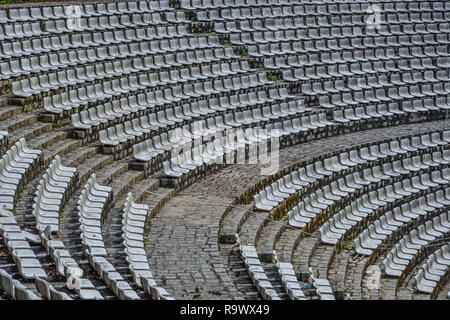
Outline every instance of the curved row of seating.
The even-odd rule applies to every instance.
[[[191,121],[212,114],[219,112],[230,110],[234,111],[239,108],[252,108],[248,111],[252,114],[254,119],[259,119],[265,121],[277,117],[286,116],[311,110],[304,107],[301,99],[282,102],[268,97],[266,91],[258,91],[196,101],[173,107],[168,107],[158,111],[163,103],[161,102],[157,105],[149,105],[148,100],[144,94],[140,94],[136,97],[132,96],[97,106],[97,107],[84,110],[79,113],[72,114],[72,122],[75,128],[85,130],[97,131],[105,128],[117,121],[124,122],[128,118],[138,113],[144,112],[148,118],[143,117],[131,119],[138,124],[140,121],[141,127],[156,130],[170,128],[176,124],[185,121]]]
[[[276,27],[282,23],[278,22],[284,17],[292,17],[292,24],[300,28],[313,28],[319,25],[332,26],[365,26],[364,14],[359,13],[341,13],[326,15],[301,17],[303,7],[299,5],[291,6],[284,6],[280,7],[274,6],[270,7],[246,8],[222,9],[218,10],[198,11],[196,16],[199,21],[215,22],[222,21],[229,21],[264,18],[268,18],[277,19],[273,23]],[[437,21],[432,18],[436,17],[437,20],[444,19],[445,15],[443,14],[433,16],[431,13],[427,13],[423,19],[419,13],[412,14],[394,13],[384,13],[379,17],[388,23],[399,24],[414,22],[417,23],[423,23]],[[419,30],[423,32],[426,27],[422,26]]]
[[[78,185],[79,172],[74,168],[63,166],[61,162],[61,158],[57,155],[53,160],[39,182],[35,195],[33,206],[33,214],[36,220],[36,228],[38,232],[43,246],[55,263],[56,267],[56,271],[59,275],[67,278],[69,276],[68,272],[75,269],[82,274],[82,271],[76,262],[71,256],[63,241],[51,239],[53,235],[59,234],[59,216],[65,204]],[[81,279],[80,275],[78,285],[75,290],[81,299],[97,299],[102,298],[89,279]]]
[[[208,142],[204,145],[195,146],[191,149],[189,144],[187,148],[183,147],[183,152],[179,154],[176,151],[169,160],[163,162],[163,171],[166,176],[178,178],[180,180],[188,180],[196,177],[198,173],[205,173],[211,168],[226,164],[241,164],[246,162],[255,164],[258,162],[264,165],[276,165],[270,161],[277,161],[272,153],[270,155],[266,153],[261,154],[263,150],[268,150],[274,148],[276,143],[271,139],[277,139],[278,135],[275,130],[271,130],[247,128],[246,130],[234,131],[227,133],[222,137],[218,137],[213,141]]]
[[[339,80],[345,76],[349,78],[349,84],[355,86],[356,79],[361,76],[366,75],[372,79],[378,79],[378,82],[382,83],[386,80],[394,79],[393,84],[398,84],[402,82],[397,74],[390,76],[385,73],[392,72],[410,72],[425,71],[427,75],[422,78],[433,80],[435,77],[444,79],[448,77],[445,69],[448,64],[448,55],[444,53],[442,58],[437,54],[426,51],[429,56],[416,54],[418,56],[403,54],[403,56],[396,55],[395,50],[379,48],[374,50],[356,51],[339,51],[331,55],[327,53],[291,56],[285,60],[281,60],[280,63],[286,63],[294,68],[282,71],[283,79],[288,81],[307,80],[313,80],[317,83],[321,80],[327,80],[327,78],[335,77]],[[265,54],[268,49],[261,48]],[[435,66],[432,60],[436,57]],[[252,55],[260,56],[256,52]],[[368,70],[368,76],[364,71]],[[309,88],[305,83],[305,89]]]
[[[288,212],[289,222],[291,226],[302,228],[306,227],[309,223],[324,212],[328,214],[332,214],[329,208],[349,197],[362,196],[350,204],[349,208],[352,213],[358,204],[362,205],[363,200],[362,195],[367,193],[365,205],[372,195],[378,197],[378,193],[367,194],[382,181],[387,187],[379,189],[381,196],[391,197],[396,193],[399,195],[408,195],[412,193],[412,190],[422,190],[427,188],[436,186],[443,181],[446,183],[449,176],[449,170],[437,171],[440,174],[426,173],[420,174],[421,172],[431,170],[431,166],[423,163],[420,155],[412,158],[407,158],[402,161],[398,161],[383,167],[377,166],[363,170],[362,175],[358,172],[347,175],[316,191],[304,199],[296,206]]]
[[[76,4],[76,10],[71,5],[61,5],[24,8],[13,8],[0,10],[0,20],[2,23],[9,22],[21,22],[41,20],[43,21],[70,17],[74,13],[78,13],[81,17],[85,17],[103,15],[107,15],[137,13],[148,13],[162,11],[169,11],[173,9],[169,5],[169,1],[163,0],[154,0],[150,1],[131,1],[123,3],[119,2],[103,3],[96,3]]]
[[[254,246],[246,245],[245,246],[241,244],[239,236],[236,233],[236,241],[239,248],[240,253],[244,261],[245,266],[251,278],[253,283],[264,300],[280,300],[278,293],[274,290],[272,285],[269,281],[259,259],[258,255]]]
[[[336,14],[340,15],[350,13],[360,13],[365,14],[371,3],[364,1],[357,1],[349,3],[342,1],[323,0],[325,1],[308,0],[301,3],[291,0],[181,0],[181,8],[192,10],[217,8],[221,10],[225,8],[242,8],[258,6],[263,7],[268,6],[272,7],[281,6],[287,6],[295,11],[284,11],[277,8],[277,12],[282,16],[288,15],[310,17],[316,15],[331,15]],[[380,1],[379,5],[382,12],[390,13],[399,12],[401,13],[406,12],[446,12],[450,7],[446,1],[433,1],[432,3],[424,2],[398,2]],[[263,16],[270,16],[276,12],[268,10]],[[234,11],[239,18],[239,11]],[[256,13],[262,10],[255,10]]]
[[[106,256],[107,253],[102,239],[101,228],[101,224],[104,218],[104,215],[108,210],[111,205],[113,197],[112,189],[109,187],[99,185],[96,180],[96,174],[93,173],[83,188],[78,203],[78,211],[79,221],[81,225],[81,235],[83,244],[93,256]]]
[[[444,16],[441,12],[432,14],[422,15],[421,21],[427,24],[415,24],[420,21],[412,21],[406,22],[401,25],[393,25],[389,27],[385,25],[380,26],[380,30],[368,29],[364,29],[359,26],[334,26],[322,19],[321,26],[311,26],[305,30],[304,25],[300,19],[293,19],[288,17],[275,19],[265,18],[258,18],[250,21],[214,22],[214,28],[218,33],[230,35],[230,42],[237,45],[261,43],[282,42],[301,40],[337,40],[348,48],[348,43],[352,38],[389,36],[400,35],[399,42],[407,46],[421,44],[442,44],[446,43],[447,37],[445,27]],[[333,42],[329,43],[335,48]],[[436,32],[440,29],[443,33]],[[424,33],[424,30],[429,31],[429,33]],[[270,23],[275,21],[275,25]],[[408,35],[411,35],[410,40]]]
[[[450,141],[449,130],[441,134],[437,132],[429,134],[387,142],[344,152],[334,156],[319,160],[298,169],[277,180],[254,196],[255,206],[256,210],[271,211],[283,201],[303,189],[315,184],[317,181],[348,169],[380,159],[385,159],[389,160],[389,157],[400,155],[430,147],[435,147],[447,144]],[[431,165],[434,161],[438,163],[442,163],[443,154],[432,154],[431,159],[425,159]]]
[[[147,293],[152,296],[154,300],[174,300],[165,289],[161,287],[158,287],[156,282],[154,279],[149,266],[146,253],[144,246],[144,229],[146,224],[148,213],[148,205],[134,203],[131,191],[127,196],[123,209],[122,218],[122,236],[125,249],[126,259],[134,281],[139,287],[144,287]]]
[[[321,16],[318,20],[310,19],[305,22],[305,19],[288,17],[255,17],[252,19],[218,22],[214,21],[213,24],[214,29],[217,33],[228,34],[236,32],[249,31],[261,31],[284,32],[284,38],[290,39],[291,35],[294,30],[311,30],[311,32],[295,32],[304,39],[329,39],[333,36],[335,38],[349,38],[360,37],[364,35],[362,27],[353,25],[343,25],[337,21],[329,22]],[[407,34],[412,34],[416,37],[422,35],[426,26],[420,26],[416,31],[422,31],[422,34],[418,34],[411,25],[415,23],[444,22],[448,20],[447,17],[448,13],[438,12],[424,13],[420,16],[414,15],[412,19],[408,16],[402,15],[399,17],[403,20],[401,24],[381,25],[378,30],[365,28],[365,34],[369,36],[384,35],[400,35],[404,32]],[[435,44],[433,39],[435,35],[431,34],[424,34],[425,43]],[[439,43],[445,43],[446,39],[446,35],[438,35]],[[390,15],[391,21],[396,16]],[[402,31],[402,25],[407,25]],[[325,27],[319,29],[319,25]],[[204,13],[199,14],[205,17]]]
[[[296,276],[293,266],[290,262],[279,262],[277,254],[274,249],[273,253],[275,265],[279,274],[284,288],[291,300],[306,300],[305,294],[304,294]]]
[[[446,98],[450,92],[450,87],[443,89],[443,85],[441,85],[443,91],[426,91],[428,87],[424,86],[420,87],[417,85],[409,87],[407,85],[399,86],[399,89],[391,86],[387,91],[387,96],[385,89],[356,91],[352,94],[352,93],[335,94],[331,96],[331,103],[327,96],[321,96],[321,100],[320,105],[325,108],[336,108],[336,106],[361,105],[361,104],[374,103],[385,101],[389,102],[399,100],[428,97],[431,97],[425,99],[429,101],[430,108],[427,110],[437,110],[438,108],[447,109],[449,108]],[[403,110],[407,109],[408,105],[405,101],[402,101],[402,106]],[[432,97],[438,95],[443,97]],[[444,81],[448,81],[448,76]]]
[[[78,184],[78,171],[74,168],[63,166],[61,162],[61,158],[57,155],[42,176],[37,186],[33,206],[33,214],[36,219],[36,227],[39,232],[44,232],[48,227],[50,232],[59,232],[59,215],[67,200]]]
[[[161,134],[138,144],[133,145],[133,156],[136,160],[149,161],[154,157],[164,151],[169,151],[186,142],[193,142],[197,138],[205,137],[225,133],[230,129],[243,129],[249,126],[253,126],[257,123],[253,116],[258,117],[258,113],[245,112],[226,113],[222,116],[211,117],[205,120],[192,122],[190,125],[186,125],[181,128],[177,128]],[[311,132],[332,123],[327,121],[324,113],[295,118],[281,122],[270,123],[262,126],[266,129],[279,129],[281,133],[285,132],[292,133],[301,133]],[[280,117],[285,117],[295,112],[295,110],[291,111],[280,111],[275,114],[272,113],[272,120],[266,119],[266,121],[275,121]],[[109,139],[117,145],[116,139]],[[269,115],[268,111],[263,115]],[[112,132],[114,129],[107,129]],[[122,141],[127,141],[122,137]]]
[[[316,290],[317,295],[319,296],[320,300],[335,300],[335,299],[330,283],[327,279],[316,278],[314,275],[312,268],[308,269],[310,277],[312,281],[313,286]]]
[[[411,264],[413,260],[425,247],[433,242],[443,238],[445,239],[449,236],[450,226],[450,217],[449,212],[445,212],[421,225],[417,228],[412,230],[397,242],[391,250],[387,254],[381,265],[385,273],[389,276],[396,277],[400,277]]]
[[[90,103],[96,103],[113,97],[131,93],[135,91],[145,92],[147,85],[140,85],[136,76],[129,76],[122,78],[104,82],[76,89],[49,97],[45,97],[43,101],[44,109],[49,112],[58,113],[71,110]],[[229,88],[224,87],[225,80],[211,80],[203,82],[190,83],[159,90],[155,90],[150,93],[153,97],[146,95],[149,105],[157,105],[163,103],[168,104],[201,96],[208,96],[212,94],[221,94],[235,90],[239,90],[243,88],[255,87],[267,84],[268,81],[264,73],[254,76],[254,82],[250,84],[250,75],[232,77],[228,80]],[[279,89],[280,93],[275,89],[269,91],[269,98],[276,99],[285,98],[286,94],[283,89]],[[249,83],[245,87],[242,83]]]
[[[70,85],[76,85],[91,81],[105,79],[127,75],[133,73],[140,73],[138,76],[134,76],[133,79],[137,79],[138,89],[143,89],[147,87],[153,87],[180,82],[203,79],[207,76],[214,78],[221,76],[235,75],[239,73],[244,73],[250,70],[248,63],[240,63],[235,61],[230,63],[202,64],[201,68],[197,67],[189,67],[177,70],[148,73],[142,73],[157,68],[151,56],[146,56],[145,58],[121,59],[117,61],[111,61],[88,64],[59,71],[27,78],[12,83],[13,93],[20,96],[29,96],[46,92]],[[244,81],[243,85],[248,85]]]
[[[266,64],[269,69],[273,69],[277,66],[282,69],[290,67],[296,67],[281,72],[283,79],[291,81],[329,79],[334,77],[341,78],[348,76],[354,76],[366,74],[363,69],[370,70],[370,73],[384,73],[401,70],[406,71],[430,69],[434,69],[438,66],[433,66],[431,58],[442,56],[446,58],[438,60],[440,66],[446,66],[448,54],[445,46],[437,46],[437,49],[430,45],[426,53],[422,53],[421,49],[415,50],[414,55],[410,54],[408,49],[396,55],[392,48],[382,48],[374,50],[379,45],[372,44],[372,51],[368,51],[367,56],[372,56],[376,54],[387,59],[394,59],[384,62],[380,56],[378,61],[373,64],[365,61],[370,60],[361,53],[357,54],[349,50],[346,59],[338,60],[333,64],[331,60],[322,64],[304,63],[305,58],[301,56],[294,56],[290,59],[287,54],[297,54],[305,52],[305,46],[308,45],[308,51],[313,54],[308,55],[308,61],[314,59],[310,57],[323,58],[318,54],[314,56],[314,52],[319,52],[326,53],[324,59],[331,59],[327,54],[331,49],[324,44],[320,42],[320,49],[316,48],[310,40],[303,45],[299,42],[294,42],[248,45],[248,55],[254,58],[263,59],[263,57],[282,56],[281,58],[275,58],[275,60],[267,59]],[[357,49],[364,49],[365,45],[354,39],[353,44]],[[447,78],[445,70],[436,71],[436,76]],[[348,50],[349,47],[338,47],[332,49],[336,50]],[[430,75],[434,73],[429,70]],[[359,59],[355,58],[356,54]]]
[[[55,36],[32,40],[31,44],[28,40],[10,43],[6,42],[2,45],[2,51],[5,56],[19,57],[39,54],[54,51],[57,53],[57,49],[63,50],[62,53],[45,55],[42,59],[34,56],[29,58],[31,60],[23,60],[26,58],[12,60],[8,65],[12,71],[13,66],[19,64],[16,62],[21,61],[20,65],[24,66],[25,62],[51,62],[63,67],[75,65],[87,59],[89,62],[100,61],[108,58],[108,53],[120,57],[145,55],[149,53],[155,54],[173,52],[189,49],[191,50],[213,48],[221,48],[218,37],[212,35],[197,37],[193,37],[186,33],[186,29],[179,26],[169,26],[137,28],[113,32],[111,31],[101,31],[89,33],[81,35],[76,34]],[[86,48],[85,54],[81,55],[77,52],[70,53],[67,49],[76,49],[78,47]],[[213,51],[209,49],[208,53],[210,57]],[[74,61],[67,60],[68,57],[72,57]],[[55,57],[60,59],[50,59],[50,57]],[[97,52],[97,57],[93,54]],[[206,53],[203,58],[207,57]],[[172,63],[174,58],[172,55]]]
[[[449,55],[446,46],[439,43],[433,44],[426,43],[417,47],[417,42],[423,42],[421,37],[412,39],[408,35],[400,36],[391,35],[385,36],[358,37],[327,40],[320,38],[320,40],[302,36],[305,30],[297,30],[295,36],[297,40],[291,38],[295,35],[291,33],[288,38],[282,32],[280,42],[272,42],[261,39],[262,33],[242,33],[237,35],[233,41],[233,33],[229,36],[235,44],[250,44],[248,50],[250,57],[261,57],[263,66],[270,69],[283,68],[289,68],[293,66],[302,66],[305,55],[292,58],[283,55],[311,52],[307,59],[312,62],[303,66],[313,65],[316,61],[318,71],[315,75],[309,68],[309,72],[305,72],[305,76],[311,75],[308,79],[317,79],[324,77],[351,75],[360,75],[364,71],[371,73],[385,73],[389,69],[396,69],[395,64],[407,68],[408,60],[413,59],[423,62],[418,65],[426,64],[430,67],[431,58],[435,58],[440,56],[445,57]],[[361,49],[389,48],[403,46],[398,51],[395,59],[389,63],[381,61],[373,62],[368,61]],[[314,52],[322,52],[342,51],[347,60],[337,61],[338,65],[333,68],[330,64],[329,69],[328,76],[323,62],[318,64],[318,60],[321,54]],[[359,62],[354,56],[364,60]],[[449,32],[446,30],[440,31],[436,32]],[[260,38],[254,38],[260,34]],[[354,52],[343,50],[355,50]],[[275,56],[277,52],[280,56]]]
[[[74,126],[79,129],[90,130],[94,131],[92,127],[105,128],[109,126],[111,120],[116,120],[120,117],[130,118],[130,113],[146,113],[146,115],[128,120],[128,126],[133,125],[141,129],[148,129],[152,131],[162,131],[161,129],[170,129],[177,125],[211,114],[230,109],[234,110],[237,106],[232,106],[227,99],[221,99],[201,100],[172,108],[156,111],[160,108],[148,109],[147,101],[155,95],[153,93],[144,95],[133,96],[99,106],[95,109],[84,110],[79,114],[72,114]],[[242,122],[256,122],[257,119],[268,121],[275,118],[291,115],[305,111],[300,100],[294,100],[286,102],[279,103],[257,109],[245,111],[245,118],[242,112],[237,114],[236,119]],[[232,96],[231,98],[239,97],[243,100],[242,107],[250,106],[250,102],[244,103],[245,99],[255,99],[260,104],[267,102],[273,102],[288,99],[279,94],[285,94],[282,89],[278,92],[272,90],[271,94],[272,98],[267,97],[264,91]],[[125,123],[120,123],[117,127]]]
[[[44,39],[33,45],[38,48],[33,50],[35,56],[13,59],[0,63],[0,79],[8,79],[28,74],[40,73],[44,71],[51,72],[39,78],[39,86],[48,87],[47,83],[56,86],[66,78],[71,81],[87,80],[92,81],[100,77],[106,77],[99,68],[98,74],[91,68],[82,69],[78,68],[65,71],[59,75],[60,80],[52,74],[52,71],[78,65],[108,60],[132,58],[132,67],[142,71],[157,70],[161,68],[178,67],[184,65],[207,63],[237,58],[232,47],[220,47],[213,45],[205,38],[178,38],[171,40],[156,40],[139,44],[131,43],[126,39],[116,40],[123,45],[100,46],[106,42],[101,35],[95,41],[86,37],[82,39],[67,38],[64,45],[60,43],[59,38]],[[123,69],[130,68],[130,63],[125,61],[119,65],[119,61],[112,61],[115,69]],[[13,89],[19,92],[27,89],[28,82],[24,82],[25,86],[22,89],[22,84],[16,81]],[[27,51],[20,51],[14,55],[20,56],[27,55]],[[138,57],[141,47],[146,53],[144,57]],[[146,40],[138,38],[132,41]],[[55,53],[48,53],[53,49]]]
[[[287,18],[277,19],[278,25],[271,25],[272,20],[254,20],[257,29],[244,25],[245,30],[237,29],[237,21],[224,24],[214,24],[221,32],[230,36],[230,41],[235,44],[247,44],[258,45],[273,42],[287,42],[295,40],[304,41],[306,51],[319,52],[327,48],[331,51],[346,49],[372,49],[378,47],[392,47],[405,46],[399,52],[407,53],[406,47],[419,44],[424,45],[438,45],[445,44],[449,30],[448,22],[440,20],[444,18],[442,14],[427,14],[415,21],[406,21],[399,25],[380,25],[380,29],[376,30],[362,27],[355,24],[338,26],[328,23],[327,18],[319,20],[317,25],[305,28],[302,19],[294,18],[294,20]],[[435,49],[428,49],[430,55]],[[279,41],[275,41],[274,36],[279,37]],[[436,20],[426,21],[430,19],[438,19]],[[422,49],[416,49],[417,53]]]
[[[427,258],[426,262],[421,266],[418,273],[415,277],[417,290],[427,293],[432,293],[435,288],[446,274],[448,277],[448,273],[450,266],[450,244],[448,244],[443,246]]]
[[[35,278],[35,284],[37,289],[45,300],[74,300],[69,296],[63,292],[58,291],[53,285],[44,279],[41,278],[37,276]]]
[[[38,22],[4,24],[0,29],[0,39],[4,40],[19,39],[52,35],[56,34],[97,30],[114,29],[133,28],[141,26],[153,25],[159,23],[163,23],[160,13],[143,13],[123,14],[119,13],[114,15],[95,17],[82,17],[70,16],[62,19],[52,20],[42,20]],[[180,26],[179,30],[184,29],[183,34],[187,33],[187,26]],[[172,22],[178,22],[177,20]]]
[[[338,123],[350,124],[353,126],[357,126],[360,122],[363,127],[370,127],[370,121],[386,121],[395,124],[398,117],[403,117],[409,113],[428,112],[438,110],[448,110],[448,101],[446,101],[446,97],[438,97],[436,98],[417,99],[409,100],[405,100],[400,103],[396,102],[390,102],[386,104],[368,105],[364,107],[348,108],[333,111],[333,120]]]
[[[348,65],[344,62],[338,61],[328,66],[310,66],[310,63],[303,66],[294,60],[288,70],[282,70],[283,80],[292,82],[303,81],[310,81],[311,84],[305,83],[301,86],[307,95],[313,95],[318,93],[326,95],[319,97],[320,106],[327,108],[332,108],[337,106],[341,103],[338,99],[342,100],[339,95],[331,96],[331,100],[338,101],[334,104],[330,103],[330,95],[334,93],[347,92],[346,88],[342,88],[338,91],[332,87],[332,78],[336,81],[338,87],[343,79],[347,78],[347,85],[349,89],[355,90],[378,88],[387,81],[394,81],[388,87],[395,85],[401,85],[403,81],[399,79],[399,72],[414,72],[418,75],[420,70],[421,76],[418,76],[417,84],[421,78],[424,83],[428,82],[447,81],[449,76],[447,71],[448,57],[442,58],[436,61],[440,64],[434,67],[431,58],[423,58],[411,59],[410,63],[405,59],[400,59],[396,64],[390,59],[385,62],[380,58],[374,62],[374,68],[372,68],[370,63],[352,63]],[[379,99],[387,99],[384,90],[378,90]],[[347,99],[351,103],[355,104],[355,100]],[[395,87],[387,94],[394,93]],[[389,78],[385,73],[393,73]],[[438,68],[443,70],[432,70]]]
[[[376,74],[368,72],[365,74],[347,78],[347,88],[343,79],[335,78],[330,80],[307,82],[301,84],[301,89],[304,94],[309,95],[343,93],[353,90],[358,91],[362,89],[368,89],[372,90],[376,89],[392,87],[394,85],[417,84],[424,84],[422,89],[428,94],[433,95],[433,90],[436,94],[445,92],[443,83],[436,83],[438,79],[445,82],[448,78],[448,70],[438,70],[440,71],[431,70],[423,72],[411,70],[412,71],[402,70],[390,70],[394,71],[388,75],[380,74]],[[375,94],[371,93],[372,99],[378,95],[382,99],[386,99],[381,96],[383,92],[376,90]],[[419,70],[424,70],[432,64],[430,60],[427,66],[418,66]],[[441,58],[442,64],[450,60],[447,58]],[[447,67],[447,64],[440,66],[444,68]],[[439,58],[436,63],[439,67]],[[415,63],[411,66],[417,66]],[[294,80],[296,78],[289,78]],[[425,83],[432,82],[429,84]]]
[[[97,184],[95,172],[88,180],[81,193],[78,203],[78,213],[81,231],[81,235],[83,246],[87,248],[84,252],[88,259],[90,264],[107,285],[120,300],[129,299],[134,300],[140,298],[137,294],[116,270],[114,266],[106,259],[107,253],[103,239],[101,227],[106,213],[112,204],[113,195],[111,187],[104,186]]]
[[[166,46],[174,46],[158,50],[142,44],[134,46],[127,44],[107,48],[87,49],[80,49],[69,54],[62,52],[31,58],[24,58],[20,60],[10,60],[11,65],[3,63],[0,68],[7,78],[16,75],[35,73],[41,73],[39,77],[12,82],[12,90],[14,94],[23,97],[28,97],[59,88],[64,87],[68,84],[72,86],[98,79],[106,80],[111,76],[107,73],[131,74],[152,69],[156,69],[216,61],[229,57],[235,57],[232,53],[211,42],[205,41],[200,50],[183,52],[179,54],[169,53],[173,51],[191,49],[184,44],[184,49],[178,42],[174,43],[167,42]],[[79,66],[65,71],[60,69],[70,66],[74,66],[78,63],[85,64],[95,61],[100,61],[133,57],[139,55],[146,55],[145,59],[137,58],[133,59],[131,65],[131,59],[123,65],[120,60],[98,65],[97,69],[93,64],[86,67]],[[126,76],[118,82],[123,86],[129,81],[142,89],[145,87],[137,85],[137,76],[131,76],[130,81]],[[116,95],[125,93],[125,89],[117,87],[116,82],[112,84],[108,82],[106,90],[113,85],[115,89],[119,89]],[[57,74],[53,72],[42,76],[42,71],[48,71],[61,70]],[[167,53],[163,55],[148,55],[151,53]],[[90,100],[79,103],[93,102]],[[155,43],[154,48],[159,42],[150,42]],[[46,99],[47,106],[50,100]],[[108,95],[109,90],[103,94]],[[195,68],[191,72],[195,74]]]
[[[363,255],[369,255],[390,236],[406,224],[412,222],[422,216],[426,217],[433,213],[434,211],[450,205],[450,188],[445,188],[447,189],[431,193],[397,207],[392,210],[387,212],[368,226],[354,241],[356,253]],[[388,201],[394,198],[387,198]],[[448,184],[449,180],[444,182]]]
[[[175,171],[185,171],[183,170],[171,170],[170,156],[180,150],[187,151],[185,147],[192,146],[186,157],[194,157],[198,159],[194,162],[202,165],[198,160],[204,156],[208,159],[208,163],[216,163],[211,160],[217,156],[219,160],[224,153],[223,147],[233,152],[240,148],[240,146],[247,144],[254,144],[262,140],[276,139],[295,134],[302,134],[305,138],[307,133],[312,132],[327,125],[327,121],[324,114],[316,114],[273,123],[266,124],[262,123],[262,126],[248,127],[257,123],[256,121],[250,122],[250,114],[243,112],[234,114],[237,121],[233,120],[233,114],[225,114],[223,118],[220,116],[197,122],[195,122],[159,135],[133,146],[133,156],[135,160],[150,162],[157,168],[167,160],[165,167],[169,176],[181,176]],[[214,135],[216,142],[210,140]],[[207,150],[207,154],[202,154],[203,150]],[[215,154],[214,148],[219,148]],[[209,147],[205,146],[209,143]]]
[[[0,287],[3,292],[10,298],[16,300],[41,300],[42,298],[38,296],[33,292],[25,287],[19,280],[15,279],[3,269],[0,269]]]
[[[298,2],[290,0],[266,0],[262,1],[256,0],[180,0],[180,6],[182,9],[195,10],[202,9],[221,8],[219,9],[234,7],[246,7],[261,6],[263,7],[268,6],[291,5],[298,4]]]
[[[4,210],[0,210],[0,232],[3,240],[8,249],[8,250],[17,266],[20,273],[24,279],[34,279],[36,275],[45,279],[47,275],[40,262],[23,234],[21,229],[18,225],[14,215],[8,211]]]
[[[322,49],[324,44],[327,40],[334,39],[328,42],[330,49],[336,49],[339,40],[344,39],[341,43],[347,43],[345,47],[349,47],[350,39],[363,38],[365,42],[372,37],[378,38],[377,43],[381,46],[398,46],[398,44],[410,45],[415,44],[420,37],[426,34],[444,34],[449,32],[448,22],[445,20],[447,16],[441,13],[429,14],[415,15],[411,20],[403,21],[401,25],[395,24],[391,26],[381,25],[379,30],[374,30],[374,28],[364,28],[365,24],[362,25],[358,22],[352,22],[350,25],[344,24],[335,25],[332,20],[340,17],[317,17],[309,17],[309,23],[318,22],[313,25],[305,25],[305,20],[298,17],[292,18],[286,17],[273,19],[273,17],[252,17],[253,24],[237,21],[221,23],[214,22],[214,27],[218,28],[220,33],[229,34],[231,42],[235,44],[251,44],[275,42],[273,35],[275,32],[281,41],[289,41],[297,39],[305,41],[320,41]],[[375,47],[373,41],[366,42],[366,48],[371,48]],[[402,17],[406,17],[400,14],[391,14],[386,18]],[[410,42],[406,40],[409,35],[414,35],[414,42]],[[354,15],[349,18],[359,19],[362,17]],[[395,42],[396,36],[400,36],[400,42]],[[380,39],[390,37],[392,38],[385,39],[387,43]],[[309,44],[308,51],[311,50],[311,44]],[[440,39],[444,40],[446,37],[441,36]],[[348,16],[342,15],[341,17],[348,18]]]
[[[1,184],[0,191],[0,206],[5,209],[10,210],[14,210],[14,204],[21,188],[30,178],[32,174],[40,165],[40,158],[41,150],[34,150],[27,148],[25,140],[22,138],[14,144],[0,159],[0,180]]]
[[[303,40],[334,39],[348,39],[361,37],[365,35],[372,37],[383,35],[384,36],[391,36],[398,35],[402,37],[399,41],[408,45],[439,45],[448,43],[448,35],[444,33],[417,34],[414,29],[414,25],[405,22],[403,30],[399,25],[390,25],[392,26],[381,25],[379,30],[364,29],[358,26],[342,26],[324,25],[324,27],[313,26],[305,30],[302,19],[294,19],[287,17],[285,18],[258,18],[248,21],[214,22],[214,29],[217,33],[230,35],[230,40],[239,44],[244,44],[277,42],[275,38],[280,38],[282,42],[293,41],[298,37]],[[343,61],[340,57],[341,53],[337,52],[321,53],[324,57],[323,61],[328,63],[337,58],[335,62],[352,61],[351,53],[346,53]],[[310,56],[302,56],[302,62],[298,60],[296,56],[288,57],[286,60],[294,62],[294,67],[296,60],[306,66],[309,59],[316,60],[312,64],[318,63],[314,53]],[[298,46],[293,44],[282,43],[279,51],[287,53],[291,51],[302,53],[297,50]],[[434,13],[428,16],[436,22],[443,21],[443,13]],[[355,55],[362,58],[365,53],[373,56],[374,52],[368,47],[366,51],[356,51]],[[237,35],[242,32],[246,32],[242,38]],[[410,39],[405,37],[405,35],[411,35]],[[342,43],[348,42],[350,40],[344,40]]]
[[[360,254],[371,254],[370,244],[365,243],[366,239],[371,244],[371,240],[367,238],[376,228],[389,223],[395,224],[395,221],[401,221],[400,226],[433,210],[434,207],[441,207],[442,205],[437,203],[435,199],[437,196],[438,202],[445,203],[444,197],[448,197],[440,189],[449,182],[441,178],[441,172],[433,171],[429,179],[423,178],[430,183],[426,185],[416,183],[414,188],[413,186],[412,179],[406,179],[393,185],[389,185],[370,192],[354,202],[355,207],[348,206],[330,218],[321,228],[321,238],[324,243],[335,244],[345,235],[351,231],[354,233],[358,228],[366,226],[363,224],[372,221],[374,223],[367,226],[371,231],[364,230],[355,241],[356,246],[355,251]],[[381,214],[385,214],[378,220],[376,219]],[[373,249],[382,242],[381,240]]]
[[[9,144],[8,133],[7,131],[0,130],[0,156],[2,156],[7,150]]]

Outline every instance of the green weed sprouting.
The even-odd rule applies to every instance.
[[[248,53],[246,49],[245,48],[241,48],[239,51],[239,53],[238,53],[241,57],[248,56]]]

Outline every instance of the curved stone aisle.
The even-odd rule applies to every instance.
[[[193,196],[182,194],[169,200],[151,220],[146,250],[148,254],[150,267],[157,282],[177,299],[235,299],[241,296],[226,272],[227,262],[219,253],[218,242],[219,223],[222,215],[231,203],[232,199],[228,198]]]
[[[229,212],[233,203],[251,190],[259,189],[258,185],[268,177],[262,176],[258,165],[231,165],[209,175],[185,189],[178,195],[170,199],[150,220],[146,248],[150,266],[156,281],[177,299],[243,299],[244,294],[238,290],[229,274],[227,256],[219,251],[218,239],[221,219]],[[450,130],[450,120],[443,120],[417,124],[412,124],[386,128],[375,129],[318,140],[280,150],[280,170],[294,165],[300,161],[310,159],[334,151],[387,139],[438,130]],[[244,202],[253,202],[251,196]],[[292,262],[296,263],[294,257]]]

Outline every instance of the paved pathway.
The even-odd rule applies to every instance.
[[[227,262],[219,253],[218,242],[219,221],[222,215],[232,201],[231,199],[212,197],[189,196],[183,194],[169,200],[161,209],[152,220],[149,233],[147,251],[151,269],[158,283],[177,299],[231,299],[241,296],[226,272]],[[210,203],[217,204],[211,207]]]
[[[241,294],[234,285],[227,272],[227,262],[224,256],[219,254],[218,237],[220,220],[232,203],[251,188],[255,188],[267,177],[259,175],[260,170],[257,165],[231,165],[202,179],[184,190],[177,196],[169,200],[151,220],[149,231],[147,251],[151,267],[157,282],[178,299],[215,299],[242,298]],[[404,125],[396,127],[376,129],[356,133],[352,133],[311,142],[287,148],[280,151],[280,168],[286,168],[295,164],[302,160],[307,160],[334,151],[370,142],[379,141],[389,138],[406,136],[411,134],[443,129],[450,129],[450,121],[445,120],[421,124]]]

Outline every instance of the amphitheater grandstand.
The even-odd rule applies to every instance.
[[[190,0],[86,1],[12,3],[0,5],[0,300],[445,300],[450,298],[450,76],[450,1],[438,0]]]

